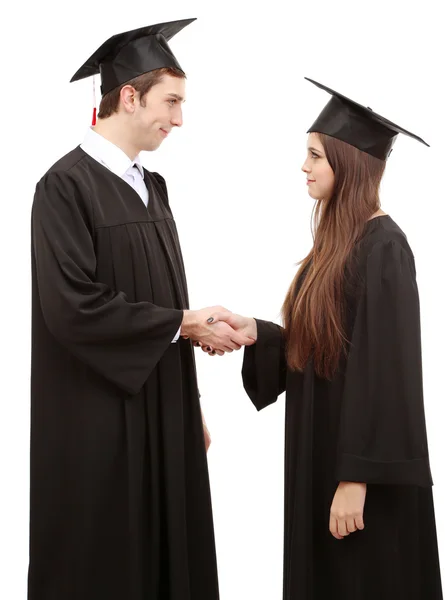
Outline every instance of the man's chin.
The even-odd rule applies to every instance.
[[[146,145],[143,149],[145,151],[149,152],[157,150],[160,146],[162,142],[158,142],[156,143],[151,143]]]

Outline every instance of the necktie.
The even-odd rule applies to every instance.
[[[135,190],[139,195],[144,202],[147,207],[148,203],[148,191],[143,178],[138,167],[134,163],[131,168],[127,172],[130,180],[129,183]]]

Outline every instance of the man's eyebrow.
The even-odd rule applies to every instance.
[[[168,93],[167,95],[176,99],[181,102],[185,102],[185,99],[181,96],[175,93]]]

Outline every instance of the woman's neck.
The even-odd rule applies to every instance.
[[[374,213],[369,219],[370,220],[380,216],[384,216],[388,213],[386,213],[381,209],[380,209]]]

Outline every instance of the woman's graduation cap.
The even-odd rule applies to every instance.
[[[104,95],[119,86],[143,74],[157,69],[169,67],[183,71],[168,44],[171,38],[196,19],[192,18],[153,25],[114,35],[101,45],[80,68],[70,80],[72,82],[101,73],[101,93]]]
[[[328,92],[332,97],[308,131],[322,133],[343,141],[381,160],[386,160],[392,151],[392,147],[398,134],[402,133],[411,137],[428,146],[426,142],[416,135],[409,132],[374,112],[369,107],[365,107],[332,90],[327,87],[308,78],[304,78],[318,87]]]

